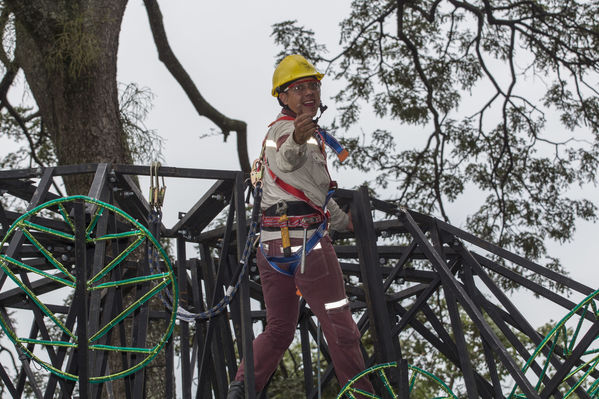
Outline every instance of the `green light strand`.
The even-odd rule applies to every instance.
[[[51,253],[44,247],[41,244],[27,229],[23,228],[22,227],[22,231],[28,239],[44,256],[53,266],[59,270],[64,274],[73,282],[77,281],[76,280],[75,276],[70,273],[64,266],[64,265],[55,258],[52,253]]]
[[[94,287],[88,288],[91,290],[95,290],[113,287],[116,287],[144,282],[156,280],[168,278],[170,275],[170,273],[161,273],[159,274],[149,275],[145,276],[132,278],[111,282],[100,284]]]
[[[388,392],[389,393],[391,394],[393,398],[397,398],[397,396],[394,392],[390,384],[386,374],[385,375],[384,369],[380,369],[378,373],[379,373],[379,377],[383,382],[384,385]]]
[[[164,287],[169,283],[165,280],[149,291],[138,300],[133,303],[129,306],[115,318],[107,324],[89,339],[90,342],[93,342],[101,337],[113,327],[125,318],[131,313],[142,305]]]
[[[51,312],[43,303],[39,301],[36,295],[20,280],[11,272],[9,268],[4,267],[2,262],[0,262],[1,267],[14,283],[18,285],[45,314],[62,330],[71,337],[76,340],[76,336]]]
[[[97,350],[117,352],[141,353],[146,354],[153,354],[157,352],[156,348],[148,348],[130,347],[126,347],[107,345],[98,344],[96,345],[90,345],[89,348],[91,350]]]
[[[599,358],[595,357],[596,358],[590,359],[573,370],[565,377],[563,381],[565,381],[569,378],[573,377],[576,373],[582,370],[588,366],[593,362],[595,362],[595,365],[592,366],[593,368],[596,367],[596,363]]]
[[[97,223],[97,222],[103,213],[104,209],[103,207],[98,206],[94,215],[94,216],[90,222],[90,223],[86,229],[86,237],[88,236],[95,227]]]
[[[552,343],[549,353],[547,354],[543,369],[540,375],[539,376],[537,384],[535,386],[535,390],[538,392],[539,389],[543,379],[549,366],[551,357],[553,354],[560,336],[560,335],[559,331]]]
[[[22,226],[26,226],[33,229],[48,233],[49,234],[63,238],[73,241],[75,239],[74,235],[71,235],[58,230],[47,227],[31,222],[27,220],[22,220],[17,226],[22,228],[25,230]]]
[[[59,203],[58,205],[60,214],[62,215],[64,221],[70,226],[74,234],[75,232],[75,227],[73,223],[70,218],[69,216],[68,218],[67,212],[62,203]]]
[[[583,311],[579,318],[576,329],[571,339],[570,344],[568,348],[568,353],[571,353],[573,349],[574,344],[579,333],[585,318],[590,303],[587,303],[584,307]]]
[[[352,396],[350,397],[355,398],[352,393],[357,393],[362,395],[367,398],[378,399],[382,399],[382,397],[373,394],[358,388],[350,388],[351,390]],[[397,398],[397,396],[394,396],[394,398]]]
[[[88,240],[90,242],[95,242],[99,241],[116,239],[129,237],[141,235],[143,234],[141,230],[134,230],[130,231],[121,233],[116,233],[108,234]]]
[[[415,366],[409,365],[408,367],[414,371],[418,372],[420,374],[425,376],[434,381],[448,394],[447,398],[448,398],[459,399],[446,384],[436,376],[433,374],[425,370],[419,368]]]
[[[72,288],[75,288],[75,283],[50,274],[38,269],[21,262],[13,258],[9,257],[5,255],[0,255],[1,259],[16,266],[24,269],[57,282],[61,283]]]
[[[418,374],[415,371],[410,378],[409,381],[409,392],[411,392],[412,391],[415,384],[416,379]]]
[[[534,360],[556,333],[558,330],[563,330],[565,324],[573,315],[577,313],[579,309],[590,301],[597,318],[599,315],[595,301],[595,297],[599,294],[599,289],[589,295],[557,323],[555,327],[551,330],[543,340],[537,347],[534,352],[527,361],[525,365],[522,369],[522,372],[526,372]],[[520,398],[526,396],[519,395],[515,397],[515,392],[518,387],[515,383],[508,398],[516,397]],[[559,339],[559,333],[557,339]],[[566,345],[567,347],[567,340]]]
[[[379,373],[379,378],[386,384],[390,384],[384,371],[378,371],[385,368],[392,367],[397,367],[397,362],[391,362],[373,366],[361,372],[348,381],[337,396],[338,399],[344,396],[355,399],[352,393],[358,393],[366,397],[371,398],[380,399],[380,397],[353,387],[352,386],[354,383],[367,374],[375,372]],[[434,399],[459,399],[444,382],[434,375],[415,366],[408,365],[408,369],[414,371],[410,379],[410,386],[409,391],[411,392],[417,375],[419,374],[435,382],[446,395],[437,397]],[[396,398],[398,397],[393,390],[388,391]]]
[[[44,368],[54,374],[62,377],[69,380],[73,381],[77,381],[78,377],[73,374],[65,372],[42,360],[36,356],[30,351],[28,350],[26,346],[20,345],[19,347],[26,356],[35,361]]]
[[[587,391],[592,398],[597,397],[595,396],[599,394],[599,379],[597,379],[589,388]]]
[[[62,347],[67,347],[76,348],[77,344],[72,342],[62,341],[40,340],[33,339],[27,338],[18,338],[18,342],[21,343],[33,344],[38,345]]]
[[[578,381],[566,394],[563,399],[567,399],[586,379],[591,372],[596,368],[597,364],[599,361],[599,359],[596,359],[593,364]],[[571,375],[567,377],[566,378],[566,379],[570,377]]]
[[[113,269],[145,240],[145,236],[139,236],[136,241],[129,245],[129,247],[122,252],[106,266],[95,276],[87,283],[88,287],[95,282],[101,278]]]

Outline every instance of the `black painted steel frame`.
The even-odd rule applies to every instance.
[[[340,245],[336,247],[343,271],[348,278],[347,292],[361,332],[370,331],[374,346],[373,351],[365,352],[367,366],[392,361],[401,365],[392,379],[399,383],[402,397],[408,398],[407,363],[402,355],[399,338],[402,332],[412,329],[461,370],[468,397],[504,398],[498,368],[505,370],[529,398],[562,397],[556,388],[590,342],[590,337],[568,359],[552,358],[555,376],[545,378],[545,389],[539,394],[521,370],[522,361],[531,355],[530,345],[538,345],[543,338],[497,284],[498,277],[508,280],[562,307],[566,313],[577,304],[514,271],[506,263],[539,275],[584,296],[591,294],[594,289],[509,252],[439,220],[370,197],[364,188],[356,191],[338,190],[337,201],[352,210],[355,234],[337,234],[335,238],[354,238],[354,245]],[[156,237],[176,239],[176,269],[180,291],[180,305],[194,312],[203,312],[221,300],[239,264],[247,234],[245,211],[245,181],[242,172],[161,167],[158,174],[165,177],[215,180],[212,186],[171,228],[151,223],[151,209],[135,182],[135,177],[150,175],[149,166],[87,164],[39,169],[0,171],[0,191],[5,198],[14,197],[24,200],[30,209],[58,196],[50,191],[55,179],[72,174],[94,174],[88,196],[116,205],[149,228]],[[253,324],[265,322],[264,304],[256,268],[252,265],[227,310],[209,319],[181,321],[166,346],[165,379],[167,397],[200,398],[225,398],[228,383],[236,373],[240,353],[247,359],[252,359]],[[37,398],[51,398],[58,392],[69,398],[76,384],[51,375],[43,386],[35,380],[31,362],[21,357],[18,371],[0,364],[0,379],[13,397],[22,397],[27,381]],[[67,325],[73,326],[75,315],[88,323],[78,324],[78,333],[83,335],[107,317],[100,312],[100,299],[92,295],[88,300],[69,307],[53,304],[49,306],[53,312],[65,314]],[[91,369],[103,366],[90,360],[85,347],[81,346],[76,359],[70,358],[72,370],[78,371],[80,397],[100,398],[106,392],[106,384],[86,384]],[[310,342],[317,342],[318,328],[306,303],[302,301],[298,325],[304,370],[313,370]],[[459,311],[466,313],[480,333],[489,378],[473,367]],[[2,290],[7,276],[0,271],[0,311],[5,319],[11,310],[30,306],[19,289]],[[132,316],[137,326],[136,339],[144,341],[148,318],[168,317],[165,312],[152,311],[145,305]],[[127,398],[144,398],[144,369],[124,379]],[[89,254],[76,244],[77,266],[82,274],[100,264],[101,249]],[[14,258],[30,255],[21,234],[16,233],[3,252]],[[320,376],[321,388],[331,383],[334,375],[325,339],[321,339],[319,349],[329,368]],[[31,327],[30,338],[47,339],[43,314],[38,312]],[[0,206],[1,235],[21,213]],[[437,294],[445,297],[450,323],[433,311],[432,301]],[[41,293],[57,289],[50,279],[40,279],[28,282],[31,291]],[[246,397],[255,399],[252,361],[246,363]],[[316,398],[319,390],[311,373],[306,373],[304,379],[307,398]],[[408,241],[407,245],[382,245],[380,239],[397,235]],[[224,226],[214,229],[207,226],[224,211],[228,213]],[[200,258],[188,258],[186,243],[198,244]],[[50,361],[61,364],[67,354],[59,349]],[[83,209],[76,208],[76,223],[83,223]],[[599,326],[597,320],[589,316],[592,335]],[[105,305],[119,302],[122,298],[102,298]],[[180,353],[175,355],[174,338],[179,342]],[[582,399],[589,396],[580,388],[577,393]],[[533,364],[532,371],[540,373],[539,365]]]

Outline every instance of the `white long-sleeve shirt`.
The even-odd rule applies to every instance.
[[[265,156],[268,163],[266,167],[271,169],[276,176],[288,184],[300,190],[316,205],[323,206],[329,189],[331,180],[326,165],[326,160],[315,138],[310,138],[307,143],[301,145],[296,143],[293,138],[294,124],[293,120],[278,120],[270,128],[267,134],[265,146]],[[263,177],[263,188],[261,208],[265,209],[276,204],[279,200],[290,201],[298,201],[296,197],[288,193],[276,184],[268,172],[264,170]],[[337,203],[331,199],[327,205],[327,209],[330,213],[330,228],[339,231],[346,231],[348,223],[348,215],[340,209]],[[280,233],[270,232],[262,232],[262,240],[267,241],[280,237]],[[302,231],[291,231],[290,237],[301,237]],[[284,114],[280,114],[277,118],[282,118]]]

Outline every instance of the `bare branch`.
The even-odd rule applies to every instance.
[[[433,158],[435,175],[433,187],[437,203],[443,218],[447,221],[449,218],[444,208],[444,203],[440,189],[440,177],[442,173],[443,165],[438,163],[438,159],[437,155],[440,147],[440,138],[443,134],[439,118],[439,113],[433,102],[433,94],[434,90],[428,79],[420,61],[420,56],[417,47],[408,37],[403,30],[403,16],[405,0],[397,0],[397,33],[398,37],[409,49],[417,72],[419,77],[426,89],[427,94],[426,103],[429,110],[433,116],[434,130],[433,135],[437,142]]]
[[[36,153],[36,146],[34,141],[27,127],[25,122],[21,116],[12,106],[6,98],[6,97],[0,99],[0,105],[6,108],[9,113],[15,120],[21,129],[29,145],[31,159],[35,161],[39,166],[44,167],[44,163],[39,159]]]
[[[239,120],[231,119],[222,114],[206,101],[189,75],[174,54],[169,44],[164,27],[162,14],[156,0],[144,0],[145,5],[149,20],[150,25],[159,56],[159,58],[165,65],[169,71],[181,86],[194,106],[199,115],[205,116],[219,127],[223,132],[225,142],[230,132],[235,131],[237,134],[237,150],[241,169],[248,174],[250,170],[250,165],[247,146],[247,126],[245,122]]]

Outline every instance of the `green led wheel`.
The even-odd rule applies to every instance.
[[[10,228],[1,243],[0,268],[13,283],[13,287],[2,287],[8,292],[17,292],[22,298],[22,303],[10,318],[6,312],[0,313],[0,324],[19,352],[56,375],[69,380],[77,381],[77,351],[83,338],[87,341],[89,381],[97,383],[124,377],[144,367],[157,355],[172,333],[176,321],[177,299],[177,284],[169,258],[162,247],[145,227],[116,207],[86,196],[72,196],[51,201],[37,207],[19,217]],[[88,274],[84,279],[84,290],[75,265],[75,222],[72,210],[75,201],[82,202],[85,210],[85,246]],[[175,298],[167,313],[163,305],[159,317],[149,317],[149,307],[165,295]],[[87,303],[87,337],[77,337],[80,303]],[[148,253],[158,254],[150,261],[161,266],[159,270],[148,268]],[[34,320],[30,328],[23,328],[18,322]],[[13,246],[19,246],[16,257]],[[139,334],[145,328],[148,334]],[[59,304],[49,303],[58,300]]]
[[[563,379],[558,388],[564,399],[574,395],[576,389],[583,389],[592,398],[599,398],[599,379],[592,376],[597,374],[597,367],[599,363],[599,334],[595,334],[590,331],[591,326],[596,326],[599,321],[599,289],[588,296],[582,301],[563,318],[555,326],[538,346],[521,370],[528,375],[534,375],[536,382],[534,386],[537,392],[541,392],[545,386],[545,382],[550,380],[556,372],[555,364],[562,364],[580,344],[585,347],[579,362],[575,362],[572,368]],[[515,384],[507,399],[526,397]],[[537,372],[532,374],[534,364]]]
[[[365,370],[354,377],[342,388],[336,399],[348,398],[352,399],[361,398],[371,398],[382,399],[384,394],[388,395],[393,398],[398,398],[399,388],[393,387],[387,374],[389,369],[398,367],[396,362],[390,362],[376,365]],[[437,391],[433,397],[436,399],[458,399],[457,397],[445,383],[432,374],[412,365],[408,365],[409,373],[408,379],[409,383],[409,392],[414,393],[419,383],[424,383],[428,386],[434,386]],[[382,386],[385,392],[373,393],[366,392],[356,387],[356,382],[363,378],[370,379],[376,378],[380,380]]]

